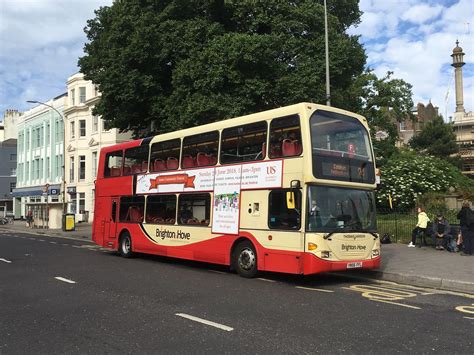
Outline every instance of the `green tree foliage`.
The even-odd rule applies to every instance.
[[[437,116],[434,120],[428,122],[420,132],[411,138],[409,144],[412,148],[418,151],[426,153],[440,158],[449,159],[451,154],[456,153],[458,149],[456,142],[456,138],[452,124],[446,124],[441,116]]]
[[[377,162],[378,166],[383,166],[392,155],[397,152],[395,145],[398,139],[397,123],[403,120],[410,119],[414,119],[411,110],[413,106],[412,93],[411,89],[412,85],[401,79],[396,79],[392,78],[393,72],[387,72],[386,76],[379,78],[369,70],[358,77],[354,82],[351,97],[356,101],[351,103],[352,106],[367,118],[371,130]],[[380,131],[385,132],[388,136],[384,139],[375,139],[375,134]]]
[[[287,1],[161,0],[119,0],[109,7],[103,7],[96,11],[96,17],[88,21],[85,31],[89,40],[85,47],[85,56],[79,59],[80,70],[98,86],[103,96],[94,109],[110,126],[141,132],[155,122],[156,132],[164,132],[303,101],[325,103],[324,16],[322,1],[306,0]],[[359,101],[351,99],[354,81],[363,71],[366,54],[357,37],[348,35],[345,31],[348,27],[359,22],[360,14],[357,0],[328,0],[331,72],[332,102],[334,106],[355,110]]]
[[[377,201],[380,206],[388,207],[388,196],[391,195],[393,202],[395,208],[412,208],[422,195],[438,192],[447,192],[451,186],[461,195],[465,198],[472,198],[474,195],[474,181],[462,175],[458,169],[447,161],[434,157],[420,155],[415,152],[404,151],[393,156],[386,164],[382,170],[381,183],[377,196]]]

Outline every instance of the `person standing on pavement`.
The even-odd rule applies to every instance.
[[[461,209],[457,215],[457,217],[460,221],[461,232],[464,252],[461,253],[461,255],[472,255],[474,252],[474,212],[471,210],[469,201],[465,201],[463,204]]]
[[[408,244],[408,247],[415,247],[417,235],[420,233],[425,233],[429,221],[430,221],[427,215],[422,207],[418,207],[417,209],[418,215],[418,221],[415,228],[413,229],[412,234],[412,238],[411,242]]]

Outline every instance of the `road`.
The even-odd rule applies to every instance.
[[[81,353],[270,353],[472,353],[474,324],[474,295],[393,284],[357,281],[332,275],[305,277],[267,273],[256,279],[245,279],[227,271],[225,267],[144,255],[129,259],[122,258],[89,242],[63,238],[1,232],[0,240],[0,354],[46,353],[50,354]]]

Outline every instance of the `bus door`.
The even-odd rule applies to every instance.
[[[115,197],[114,196],[111,200],[111,210],[110,219],[109,223],[108,230],[106,228],[106,234],[108,235],[108,239],[115,239],[116,237],[116,231],[118,219],[119,198]]]

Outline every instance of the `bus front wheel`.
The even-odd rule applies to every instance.
[[[128,258],[132,257],[132,242],[130,234],[128,232],[124,232],[121,237],[120,239],[119,246],[119,251],[120,255],[126,258]]]
[[[244,241],[238,244],[233,254],[233,265],[238,274],[243,277],[248,278],[252,278],[256,276],[258,272],[257,265],[257,255],[254,247],[250,241]]]

